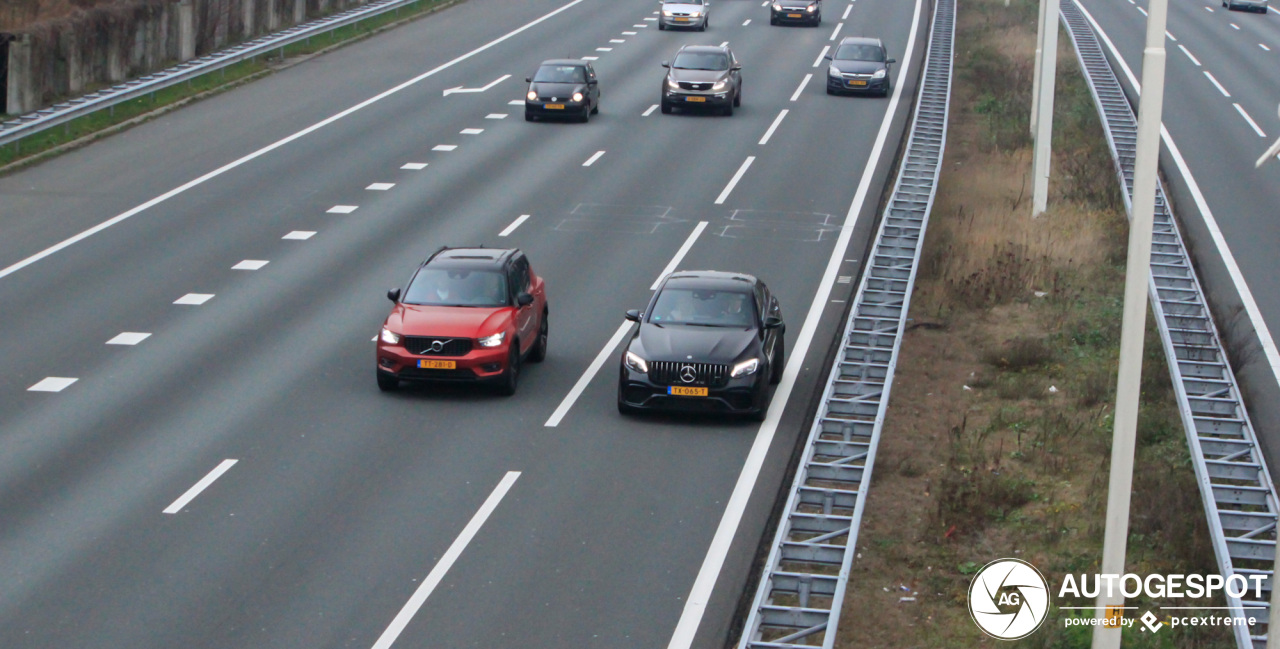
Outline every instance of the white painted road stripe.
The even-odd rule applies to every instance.
[[[406,163],[400,167],[403,170],[420,170],[425,169],[428,165],[428,163],[424,163],[410,162],[411,163]]]
[[[231,268],[234,270],[259,270],[269,263],[267,260],[243,260]]]
[[[609,47],[598,47],[594,50],[600,52],[609,52],[613,51],[613,48]]]
[[[1230,98],[1231,96],[1227,91],[1216,79],[1213,75],[1206,70],[1203,73],[1224,96]]]
[[[655,110],[659,108],[659,105],[656,104],[651,106],[646,110],[642,113],[642,117],[646,117],[651,115]]]
[[[803,91],[813,76],[811,73],[806,75],[793,94],[790,99],[791,103],[797,101]]]
[[[667,649],[690,649],[758,478],[799,373],[804,364],[821,316],[827,306],[831,291],[842,263],[842,254],[848,245],[865,202],[898,105],[901,99],[905,79],[910,70],[920,18],[922,0],[917,0],[912,24],[899,76],[865,169],[817,290],[765,419],[761,424],[699,571],[684,605],[681,615]]]
[[[375,643],[372,649],[389,649],[442,580],[521,475],[519,471],[510,471],[502,479],[459,535]]]
[[[515,219],[512,223],[499,233],[500,238],[508,236],[531,216],[528,214],[524,214]]]
[[[317,233],[314,231],[291,231],[282,237],[283,240],[299,240],[297,241],[307,240],[314,236]]]
[[[138,332],[123,332],[104,343],[110,345],[116,345],[133,346],[139,344],[151,335],[150,333]]]
[[[620,44],[626,42],[625,39],[610,39],[609,43],[616,43]]]
[[[1259,42],[1259,47],[1266,51],[1271,51],[1269,47],[1264,44],[1260,43]]]
[[[599,59],[599,57],[595,56],[584,56],[583,55],[582,60],[591,61],[595,61]]]
[[[783,109],[772,123],[758,143],[760,145],[765,145],[772,136],[777,128],[788,113],[789,109]]]
[[[630,321],[624,320],[617,330],[597,355],[584,373],[545,423],[544,427],[556,427],[572,407],[576,401],[603,365],[611,356],[613,351],[630,330],[632,325]]]
[[[1238,30],[1240,30],[1240,28],[1237,24],[1233,23],[1230,23],[1230,25],[1233,29]]]
[[[637,35],[637,32],[631,31],[623,31],[622,33],[623,35],[632,36]]]
[[[1144,8],[1140,7],[1136,7],[1137,10],[1145,16],[1148,16],[1148,13]]]
[[[842,16],[842,20],[847,20],[850,14],[853,5],[851,4],[847,6]]]
[[[236,464],[238,460],[232,459],[226,459],[165,509],[162,513],[169,514],[179,513],[182,509],[216,481],[220,477]]]
[[[830,49],[830,45],[825,45],[822,50],[818,56],[815,60],[812,67],[818,67],[823,61]]]
[[[207,302],[215,296],[214,294],[203,294],[189,293],[175,300],[174,304],[179,305],[202,305]]]
[[[39,392],[60,392],[79,380],[77,378],[61,377],[47,377],[29,388],[28,391]]]
[[[748,156],[744,162],[715,201],[715,204],[723,204],[741,178],[746,172],[753,162],[755,158],[754,156]]]
[[[509,114],[505,113],[493,113],[486,115],[485,119],[495,120],[499,120],[507,118]]]
[[[591,166],[600,158],[605,154],[605,151],[601,150],[603,151],[598,151],[594,154],[581,165],[587,167]]]
[[[514,100],[510,100],[507,105],[514,105],[518,106],[525,105],[525,100],[521,99],[518,99]]]
[[[1200,67],[1201,65],[1200,61],[1194,56],[1190,52],[1187,48],[1180,44],[1178,47],[1196,66]]]
[[[380,183],[372,183],[364,189],[371,191],[388,191],[396,185],[393,183],[378,182]]]
[[[585,0],[572,0],[566,4],[516,29],[473,50],[319,122],[199,177],[42,251],[0,270],[0,280],[36,262],[184,192],[346,117],[368,106],[378,102],[479,54],[583,2]]]
[[[435,151],[448,152],[456,150],[458,148],[457,145],[451,145],[443,144],[434,146],[432,150]]]
[[[742,24],[743,27],[747,26],[751,23],[751,19],[746,19]]]
[[[476,128],[467,128],[460,131],[460,134],[465,135],[478,135],[483,133],[484,129]]]
[[[338,214],[348,214],[353,212],[358,209],[358,206],[350,205],[336,205],[327,210],[327,213]]]
[[[1176,43],[1178,39],[1172,35],[1169,31],[1166,30],[1166,35],[1168,39]]]
[[[664,277],[677,270],[678,266],[704,230],[708,226],[708,222],[704,221],[700,221],[693,231],[685,241],[664,269],[660,273],[649,289],[652,291],[656,290]]]
[[[836,25],[829,39],[830,40],[834,41],[844,24],[845,23],[841,22]]]
[[[1250,117],[1240,104],[1234,102],[1233,106],[1248,123],[1252,129],[1256,132],[1258,136],[1264,138],[1266,137],[1266,133],[1262,131],[1255,121]]]

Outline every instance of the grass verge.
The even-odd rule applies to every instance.
[[[961,0],[958,10],[955,73],[948,146],[912,305],[913,326],[905,337],[845,602],[837,648],[1006,646],[984,635],[970,619],[966,603],[970,577],[984,564],[1000,557],[1020,557],[1039,567],[1054,585],[1066,574],[1097,572],[1103,533],[1127,233],[1121,195],[1093,102],[1066,37],[1059,58],[1050,211],[1033,221],[1030,215],[1031,144],[1028,126],[1037,5],[1031,0]],[[1216,573],[1216,566],[1162,349],[1153,325],[1147,332],[1127,566],[1134,573]],[[1159,633],[1125,632],[1125,648],[1234,648],[1229,631],[1220,627],[1163,628]],[[1093,601],[1055,601],[1048,623],[1016,646],[1059,649],[1089,647],[1090,629],[1064,626],[1062,606],[1089,606]],[[1147,611],[1158,605],[1206,605],[1206,601],[1129,601]]]

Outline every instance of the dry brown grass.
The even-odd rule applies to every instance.
[[[69,18],[91,9],[113,5],[126,6],[148,4],[145,0],[3,0],[0,4],[0,31],[21,31],[39,23],[49,23]]]

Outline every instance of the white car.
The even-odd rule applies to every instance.
[[[660,0],[661,8],[658,23],[659,30],[664,30],[671,27],[690,28],[705,31],[709,25],[710,2],[706,0]]]

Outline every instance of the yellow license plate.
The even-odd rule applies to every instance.
[[[545,104],[545,109],[554,110],[562,110],[566,107],[562,104]]]
[[[436,360],[418,359],[418,368],[423,369],[435,369],[452,370],[456,369],[456,362],[449,360]]]
[[[796,13],[791,13],[793,14],[788,14],[787,17],[790,18],[797,19],[802,17],[802,14]]]
[[[707,100],[703,97],[699,96],[690,96],[686,97],[686,102],[704,102]]]
[[[669,386],[669,394],[675,396],[681,396],[704,397],[708,396],[708,388],[704,387]]]
[[[684,17],[676,17],[674,20],[678,22],[687,22],[691,19],[690,18]]]
[[[868,82],[861,80],[853,80],[848,82],[848,86],[866,86]]]

